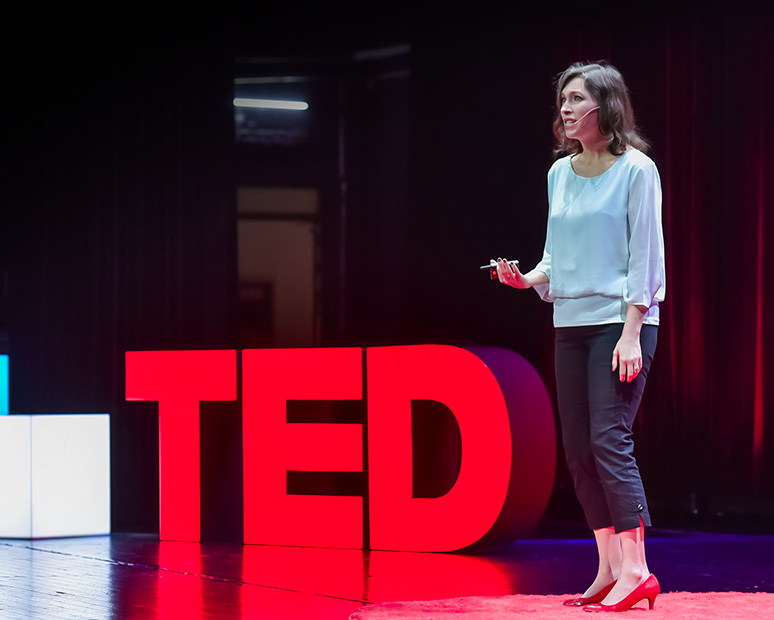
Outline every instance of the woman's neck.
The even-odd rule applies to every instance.
[[[592,141],[581,141],[582,151],[576,155],[576,159],[579,158],[587,163],[591,164],[607,160],[614,156],[609,149],[609,140],[605,137],[600,135],[599,139]]]
[[[593,177],[601,175],[615,163],[620,156],[614,155],[609,151],[607,140],[603,143],[597,144],[587,148],[587,144],[582,143],[583,149],[581,152],[573,156],[572,161],[573,170],[580,176],[587,177]]]

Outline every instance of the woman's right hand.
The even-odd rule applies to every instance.
[[[531,286],[523,274],[519,271],[518,266],[510,263],[506,259],[498,258],[497,261],[490,260],[490,264],[497,267],[498,278],[500,282],[509,286],[519,289],[525,289]]]

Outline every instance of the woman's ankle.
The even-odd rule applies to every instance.
[[[600,570],[597,574],[594,581],[592,585],[595,585],[599,587],[604,587],[617,580],[618,576],[613,574],[612,570]]]
[[[630,565],[622,568],[621,572],[618,578],[619,581],[631,583],[640,583],[648,577],[650,573],[646,565]]]

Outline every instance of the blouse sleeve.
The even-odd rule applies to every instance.
[[[534,289],[543,300],[547,302],[552,302],[556,299],[550,292],[551,265],[550,242],[550,226],[547,232],[546,243],[542,259],[535,267],[536,270],[544,272],[549,279],[548,283],[537,284],[533,286]]]
[[[624,299],[627,304],[651,307],[654,303],[664,301],[666,284],[663,233],[661,214],[662,198],[660,180],[656,166],[652,164],[638,168],[635,172],[629,189],[628,206],[629,244],[629,260]]]
[[[555,297],[550,293],[552,237],[550,212],[552,200],[553,185],[551,172],[549,172],[548,179],[548,192],[549,212],[543,256],[540,262],[535,266],[535,270],[544,272],[548,278],[549,282],[541,284],[534,285],[534,289],[543,300],[550,303],[554,301]]]

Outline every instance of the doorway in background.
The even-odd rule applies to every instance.
[[[318,281],[317,249],[319,198],[317,190],[312,188],[240,187],[237,191],[238,225],[239,323],[239,344],[241,348],[316,346],[319,339],[317,303]]]

